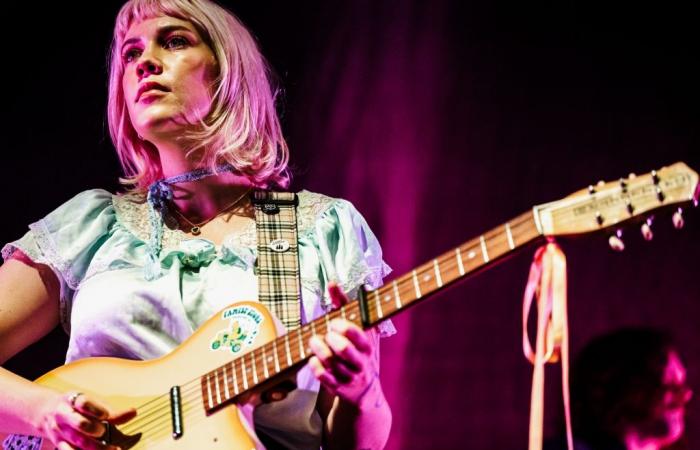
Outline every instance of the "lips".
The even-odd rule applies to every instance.
[[[135,102],[138,102],[143,94],[145,94],[150,91],[154,91],[169,92],[170,90],[166,87],[156,82],[146,82],[139,87],[136,97]]]

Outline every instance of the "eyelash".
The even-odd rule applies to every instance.
[[[179,35],[170,36],[163,41],[162,46],[167,49],[180,49],[185,47],[189,45],[190,41],[186,37]],[[122,58],[124,63],[128,64],[134,61],[141,54],[141,50],[135,47],[133,47],[126,50],[123,54]],[[174,41],[178,41],[178,43],[172,45]]]

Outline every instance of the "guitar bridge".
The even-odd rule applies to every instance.
[[[172,437],[176,440],[183,436],[182,419],[182,411],[180,391],[180,386],[175,386],[170,389],[170,406],[172,426]]]

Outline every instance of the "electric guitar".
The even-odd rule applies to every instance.
[[[689,203],[697,205],[700,192],[697,173],[681,162],[647,174],[591,186],[561,200],[537,206],[500,226],[464,243],[375,290],[362,293],[360,298],[316,320],[286,334],[280,334],[273,317],[262,304],[252,301],[233,304],[212,317],[176,349],[164,357],[147,361],[133,361],[114,358],[88,358],[57,368],[39,378],[36,383],[64,392],[84,392],[117,408],[136,407],[138,414],[133,420],[117,428],[110,426],[102,440],[126,449],[251,449],[260,447],[250,422],[252,407],[262,401],[279,401],[292,386],[290,379],[312,354],[306,344],[313,334],[325,334],[332,319],[343,318],[365,328],[369,328],[531,242],[549,236],[575,235],[613,229],[625,222],[643,222],[648,213],[663,209],[675,209],[673,221],[677,228],[682,225],[681,207]],[[622,244],[613,232],[610,238],[611,247],[618,250]],[[48,442],[44,442],[41,450],[53,448]]]

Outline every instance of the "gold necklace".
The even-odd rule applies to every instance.
[[[198,223],[194,223],[182,214],[178,209],[174,208],[171,210],[175,213],[190,226],[190,231],[192,235],[197,236],[201,234],[201,228],[208,223],[213,220],[224,212],[228,211],[239,203],[253,188],[249,188],[240,196],[236,200],[220,210],[218,213],[202,222]]]

